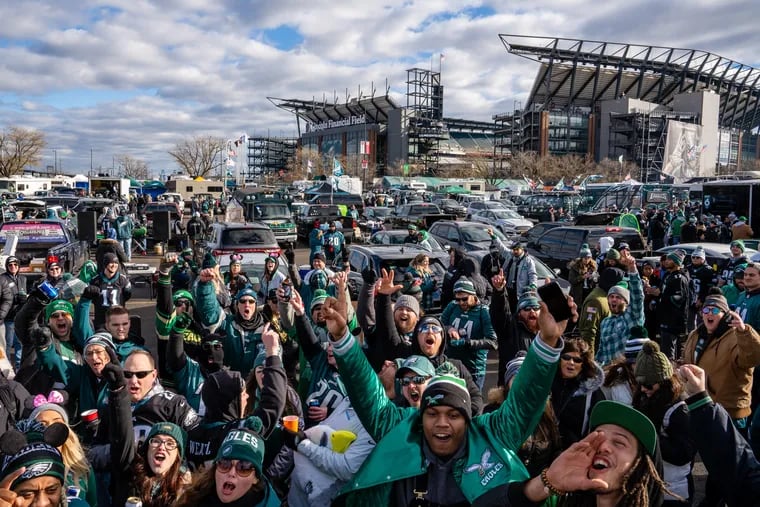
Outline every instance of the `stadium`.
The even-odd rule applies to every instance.
[[[499,38],[510,56],[517,56],[537,62],[536,77],[528,97],[523,103],[516,102],[514,111],[495,114],[491,123],[443,116],[444,90],[440,72],[417,68],[407,70],[405,104],[400,104],[389,95],[389,86],[383,95],[373,91],[353,97],[346,91],[345,99],[288,99],[269,97],[273,105],[296,116],[298,138],[251,138],[248,143],[248,169],[256,175],[281,168],[299,145],[310,156],[325,159],[340,158],[350,173],[364,178],[388,174],[392,168],[403,167],[402,173],[444,175],[450,168],[467,167],[475,156],[505,171],[514,152],[531,151],[544,155],[578,154],[598,161],[609,159],[632,162],[642,170],[638,176],[642,181],[677,181],[732,173],[760,158],[756,130],[760,121],[760,70],[707,51],[576,39],[500,34]]]

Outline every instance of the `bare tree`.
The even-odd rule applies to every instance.
[[[143,160],[137,159],[129,155],[123,154],[117,156],[116,160],[121,171],[124,177],[136,179],[149,179],[149,174],[148,165]]]
[[[191,177],[205,177],[213,172],[218,166],[222,158],[220,155],[225,149],[226,141],[221,138],[210,136],[198,136],[191,139],[186,139],[178,143],[173,150],[168,152],[176,161],[183,170]]]
[[[0,177],[8,177],[22,173],[25,167],[38,165],[41,159],[42,151],[46,144],[44,134],[40,132],[19,127],[11,127],[0,132]]]

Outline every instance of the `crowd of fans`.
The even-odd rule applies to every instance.
[[[6,370],[0,384],[0,507],[11,505],[275,506],[365,505],[370,506],[558,505],[631,506],[692,505],[694,497],[692,470],[698,451],[709,472],[705,505],[756,505],[759,469],[752,445],[760,446],[760,416],[754,422],[753,372],[760,359],[760,266],[745,259],[741,240],[732,241],[732,258],[717,270],[705,263],[705,251],[675,252],[639,267],[626,244],[608,244],[596,259],[587,245],[570,265],[569,319],[557,321],[536,291],[539,285],[533,261],[520,242],[507,245],[494,236],[490,251],[479,267],[463,251],[451,250],[449,267],[439,287],[432,279],[426,253],[418,255],[401,280],[396,272],[364,270],[356,306],[350,300],[346,246],[341,242],[321,239],[302,277],[292,250],[286,251],[287,275],[281,269],[282,258],[267,257],[263,273],[247,275],[234,254],[225,273],[210,253],[197,264],[189,247],[164,256],[159,266],[155,318],[156,350],[149,350],[127,307],[132,288],[124,266],[128,256],[119,238],[101,240],[94,258],[75,278],[49,258],[44,278],[27,293],[17,258],[9,257],[0,280],[0,310],[4,319]],[[485,391],[488,357],[498,360],[498,385]],[[440,290],[441,314],[431,312],[435,290]],[[327,238],[341,233],[314,228]],[[68,290],[76,280],[82,290]]]

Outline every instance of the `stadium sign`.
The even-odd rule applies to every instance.
[[[365,124],[366,120],[366,116],[351,116],[347,118],[339,120],[330,120],[318,123],[310,123],[310,131],[318,131],[342,127]]]

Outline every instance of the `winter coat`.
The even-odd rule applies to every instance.
[[[388,399],[378,378],[369,365],[354,338],[349,334],[334,344],[333,348],[340,371],[344,372],[348,393],[359,418],[377,445],[344,491],[347,495],[347,505],[391,505],[391,495],[395,484],[428,473],[428,464],[422,448],[421,414],[417,409],[397,407]],[[531,348],[506,400],[497,411],[472,418],[467,427],[465,456],[454,463],[453,477],[468,503],[496,488],[505,487],[509,482],[527,480],[528,474],[516,452],[533,431],[543,412],[553,373],[556,369],[561,348],[553,349],[537,339]]]
[[[740,315],[745,323],[753,327],[756,331],[760,331],[760,289],[753,291],[743,291],[737,299],[737,311]]]
[[[441,306],[444,308],[454,298],[453,289],[456,282],[462,275],[462,263],[466,256],[465,251],[459,247],[455,247],[454,250],[454,260],[453,265],[448,266],[444,278],[442,285],[441,298]]]
[[[604,372],[598,364],[594,363],[596,374],[592,377],[583,379],[579,376],[572,379],[563,379],[558,369],[551,388],[551,401],[559,427],[563,449],[582,439],[588,431],[589,418],[592,410],[597,402],[605,399],[601,389],[604,379]]]
[[[93,325],[95,329],[101,328],[105,323],[105,319],[106,311],[112,306],[125,306],[126,302],[132,297],[132,287],[129,278],[124,274],[119,271],[111,278],[107,278],[102,270],[90,281],[90,285],[99,286],[100,294],[98,297],[93,299],[94,307],[94,314]]]
[[[705,370],[707,378],[707,390],[712,398],[724,407],[734,420],[750,416],[750,397],[754,367],[760,363],[760,334],[750,326],[745,325],[745,331],[739,331],[735,328],[728,327],[723,320],[719,325],[714,337],[709,340],[700,355],[696,358],[695,351],[700,335],[707,337],[703,324],[689,334],[686,340],[682,359],[684,363],[695,364]]]
[[[660,295],[657,305],[657,319],[661,327],[671,333],[678,334],[686,332],[687,309],[691,300],[689,289],[689,281],[688,274],[684,271],[679,269],[671,272],[666,272],[664,276]]]
[[[732,240],[742,239],[752,239],[754,235],[753,229],[746,222],[740,221],[736,221],[733,225],[731,229],[731,236]]]
[[[26,294],[26,278],[22,275],[12,275],[6,271],[0,275],[0,323],[4,321],[13,322],[18,311],[23,304],[18,296],[20,291]],[[7,341],[13,337],[6,337]]]
[[[196,307],[201,316],[202,324],[211,332],[217,332],[226,334],[222,340],[225,353],[225,364],[235,371],[239,371],[245,379],[253,368],[254,361],[258,353],[264,351],[264,346],[261,340],[261,336],[265,322],[258,309],[250,321],[244,321],[236,314],[226,315],[217,299],[213,282],[198,282],[196,296]]]
[[[585,259],[581,258],[578,258],[568,263],[568,269],[569,271],[568,280],[571,286],[570,293],[576,303],[584,300],[584,290],[588,288],[593,288],[593,284],[585,275],[589,272],[593,273],[598,269],[595,261],[591,260],[588,266],[584,265]]]
[[[625,353],[625,344],[630,335],[630,329],[635,326],[644,326],[644,298],[642,282],[638,272],[628,273],[629,297],[630,301],[623,313],[615,315],[611,314],[602,320],[600,328],[600,335],[599,348],[596,354],[596,361],[603,365],[610,363]]]
[[[314,506],[320,507],[329,505],[346,483],[352,479],[376,444],[361,423],[348,398],[344,398],[340,405],[335,409],[329,417],[319,423],[336,431],[342,430],[352,432],[357,437],[344,452],[340,453],[329,448],[315,443],[308,438],[301,441],[294,456],[294,467],[291,479],[291,486],[288,498],[290,507]]]
[[[610,315],[609,305],[607,299],[607,295],[605,291],[599,287],[595,287],[583,302],[579,315],[580,320],[579,324],[580,336],[590,347],[592,351],[599,349],[599,342],[601,334],[601,323],[603,319]]]
[[[449,341],[449,357],[460,360],[472,375],[478,375],[485,376],[488,351],[497,349],[497,337],[492,324],[488,307],[481,304],[475,306],[464,312],[456,301],[451,301],[441,314],[441,321],[446,328],[458,330],[461,343]]]
[[[527,289],[531,288],[535,289],[537,286],[537,274],[534,260],[529,254],[525,253],[517,259],[510,255],[505,262],[503,267],[508,291],[513,292],[517,298]]]
[[[720,487],[723,498],[729,506],[740,506],[755,505],[760,494],[760,464],[746,441],[737,430],[731,420],[728,412],[719,404],[713,402],[705,391],[686,399],[690,416],[690,435],[710,475]]]
[[[493,327],[497,336],[498,352],[498,373],[497,384],[502,386],[507,362],[511,361],[519,351],[527,351],[535,336],[518,318],[516,313],[512,313],[505,290],[494,290],[491,304],[489,310]]]
[[[3,434],[11,428],[14,427],[16,422],[24,418],[23,414],[27,400],[31,398],[30,393],[20,383],[7,379],[0,375],[0,433]]]

